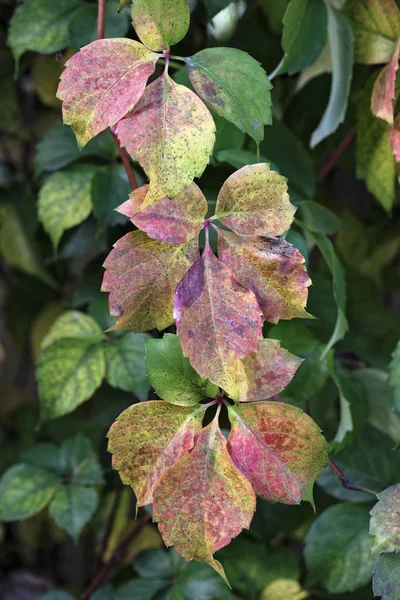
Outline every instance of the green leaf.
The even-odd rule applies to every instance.
[[[75,598],[69,594],[60,590],[53,590],[39,596],[37,600],[75,600]]]
[[[353,56],[353,36],[351,28],[347,18],[331,6],[329,2],[325,2],[328,13],[328,38],[330,46],[333,74],[330,95],[328,105],[318,126],[313,133],[311,137],[310,146],[313,148],[324,139],[333,133],[344,120],[346,111],[348,98],[352,76]]]
[[[189,360],[183,355],[178,337],[171,334],[164,334],[163,339],[146,339],[146,365],[149,381],[155,391],[161,398],[179,406],[190,406],[206,398],[214,398],[218,393],[218,387],[207,380],[202,379],[191,366]]]
[[[319,0],[291,0],[283,18],[283,25],[282,46],[286,54],[273,74],[287,73],[290,75],[297,73],[306,67],[314,63],[323,50],[327,35],[327,10],[325,4]]]
[[[190,17],[190,13],[189,6],[186,0],[134,0],[132,7],[132,23],[140,40],[153,51],[159,51],[168,50],[170,46],[176,44],[185,37],[189,27]]]
[[[72,483],[83,485],[90,485],[103,484],[104,480],[101,467],[94,454],[92,445],[89,439],[80,433],[73,437],[66,439],[62,444],[60,448],[60,463],[63,473],[69,477]]]
[[[29,49],[39,53],[46,54],[54,53],[68,46],[70,38],[69,29],[70,22],[80,7],[80,2],[76,0],[63,0],[63,2],[54,2],[54,0],[27,0],[17,8],[11,20],[10,25],[8,41],[17,62],[22,54]]]
[[[153,550],[145,550],[136,558],[133,564],[135,570],[143,579],[162,578],[172,578],[179,570],[179,566],[183,561],[181,557],[172,549],[167,552],[161,549],[155,549]]]
[[[129,332],[117,338],[110,339],[109,343],[105,345],[105,353],[107,369],[106,379],[111,386],[133,393],[138,399],[142,401],[146,400],[150,387],[149,383],[147,379],[144,355],[145,355],[145,335]]]
[[[377,73],[374,73],[359,96],[357,104],[356,164],[357,170],[357,177],[364,180],[369,190],[387,212],[391,210],[395,197],[395,161],[392,151],[389,134],[390,125],[382,119],[374,117],[371,110],[371,96]]]
[[[64,171],[60,171],[49,176],[39,193],[38,205],[39,219],[52,240],[54,248],[57,249],[60,240],[64,231],[79,224],[88,217],[92,209],[91,189],[93,180],[98,168],[93,165],[80,165]]]
[[[317,582],[330,593],[341,593],[353,591],[369,582],[371,578],[374,561],[369,555],[372,543],[368,530],[369,513],[368,508],[361,505],[343,503],[331,507],[324,511],[314,522],[306,538],[305,557],[308,570],[308,584],[312,585]]]
[[[332,235],[338,231],[341,225],[341,220],[336,214],[323,205],[313,201],[304,200],[300,200],[296,203],[299,207],[299,212],[301,217],[308,229],[312,229],[318,232],[318,231],[327,235]]]
[[[241,130],[245,132],[258,143],[264,138],[264,126],[272,123],[270,91],[272,87],[264,70],[258,62],[246,53],[234,48],[210,48],[201,51],[186,60],[191,82],[196,91],[205,102],[218,114],[234,124]]]
[[[131,191],[131,187],[123,164],[114,164],[98,172],[93,179],[91,192],[92,196],[93,213],[98,222],[98,228],[100,232],[107,226],[114,226],[118,224],[123,224],[127,221],[125,217],[115,210],[119,205],[125,202]]]
[[[232,594],[225,583],[208,565],[202,564],[193,561],[188,564],[184,563],[184,568],[180,568],[176,578],[176,582],[171,589],[171,594],[167,600],[237,600],[237,596]]]
[[[271,168],[279,172],[276,166],[271,163],[265,157],[261,155],[258,158],[257,153],[246,150],[234,148],[230,148],[221,150],[216,153],[216,157],[219,162],[225,162],[229,164],[235,168],[235,169],[239,169],[245,166],[255,164],[259,162],[269,163]]]
[[[84,339],[74,338],[63,338],[56,341],[43,349],[39,357],[37,364],[36,374],[41,404],[40,415],[41,423],[69,413],[86,400],[90,398],[101,383],[105,375],[105,361],[103,348],[97,343],[91,343]]]
[[[394,389],[394,405],[396,410],[400,413],[400,341],[396,347],[392,355],[392,360],[389,366],[389,375],[388,382]]]
[[[97,38],[97,5],[85,3],[81,3],[78,11],[76,12],[71,20],[69,29],[70,33],[69,45],[78,50],[83,46],[91,42]],[[129,27],[128,13],[123,13],[120,17],[116,14],[114,6],[108,2],[105,8],[105,27],[104,38],[121,38],[125,36]]]
[[[152,600],[157,592],[164,588],[168,587],[169,583],[167,580],[157,579],[149,580],[137,578],[120,585],[113,594],[112,599],[115,600],[138,600]]]
[[[117,11],[118,13],[121,12],[124,7],[129,5],[130,3],[131,5],[132,0],[119,0],[118,11]]]
[[[22,463],[54,472],[61,475],[63,471],[60,464],[60,451],[58,445],[51,443],[42,443],[29,449],[22,454],[20,459]]]
[[[207,13],[209,20],[210,20],[218,13],[222,10],[226,8],[231,4],[231,0],[203,0],[204,3],[206,7]]]
[[[378,501],[371,511],[370,529],[370,533],[374,541],[370,554],[376,554],[392,552],[400,552],[400,527],[397,517],[400,513],[400,483],[390,487],[378,494]]]
[[[105,335],[101,335],[101,329],[94,319],[88,315],[79,311],[71,310],[65,312],[56,319],[46,336],[42,339],[41,348],[43,349],[49,346],[58,340],[68,338],[79,339],[83,339],[88,342],[94,343],[98,343],[105,339]]]
[[[3,476],[0,483],[0,520],[5,521],[13,521],[26,519],[38,513],[50,502],[61,482],[59,477],[43,469],[23,464],[17,464],[10,468]]]
[[[55,521],[60,528],[66,530],[73,538],[77,542],[80,534],[85,524],[89,522],[95,511],[99,500],[97,491],[93,489],[74,484],[67,484],[58,489],[49,507],[49,511],[50,515]]]
[[[373,584],[373,590],[374,596],[380,596],[382,600],[396,600],[399,598],[400,590],[400,553],[393,553],[391,554],[381,554],[378,559],[374,567]]]

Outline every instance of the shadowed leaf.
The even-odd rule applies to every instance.
[[[60,528],[66,530],[72,537],[77,542],[82,529],[86,523],[90,520],[93,515],[98,503],[98,493],[95,489],[89,488],[74,484],[62,485],[57,491],[49,507],[49,514],[55,521]]]
[[[201,176],[209,161],[215,141],[215,125],[211,115],[201,100],[185,86],[176,84],[169,76],[163,75],[149,85],[132,113],[117,124],[116,131],[121,145],[126,148],[129,154],[140,163],[150,180],[149,190],[145,202],[145,206],[165,196],[174,197],[185,187],[191,184],[193,178]]]
[[[327,462],[329,447],[319,428],[311,418],[297,408],[290,405],[277,402],[259,402],[228,408],[231,425],[231,430],[228,440],[229,453],[237,467],[252,484],[257,495],[271,502],[280,502],[286,504],[299,504],[302,499],[308,499],[314,482]]]
[[[382,552],[400,552],[400,524],[398,518],[400,514],[400,484],[389,487],[378,495],[377,494],[378,502],[371,511],[370,532],[374,539],[371,554],[378,554]]]
[[[185,245],[173,246],[160,243],[149,238],[144,232],[134,231],[126,235],[118,241],[104,263],[106,270],[103,281],[102,291],[110,292],[109,298],[110,314],[117,317],[116,325],[112,328],[132,329],[139,332],[147,331],[156,328],[160,330],[164,329],[174,322],[172,311],[174,290],[179,281],[198,256],[197,240],[193,240]]]
[[[400,163],[400,114],[395,119],[393,127],[389,128],[389,136],[392,148],[393,154],[395,158],[396,162]]]
[[[373,582],[373,590],[374,596],[380,596],[382,600],[396,600],[399,598],[400,590],[400,553],[393,553],[391,554],[381,554],[378,559],[374,567]]]
[[[225,577],[222,565],[212,557],[215,552],[225,546],[245,528],[249,528],[255,507],[255,494],[249,482],[235,467],[227,451],[227,443],[220,430],[216,419],[197,434],[194,448],[164,474],[157,485],[154,493],[153,516],[167,546],[174,545],[175,549],[187,560],[193,559],[208,562],[221,576]]]
[[[186,0],[134,0],[132,7],[132,24],[140,40],[148,47],[152,50],[157,51],[168,50],[170,46],[178,43],[186,34],[189,28],[190,16],[189,6]]]
[[[143,403],[135,404],[123,412],[112,426],[108,434],[109,442],[108,449],[113,455],[113,468],[118,470],[123,483],[130,485],[136,494],[138,506],[143,506],[151,503],[153,499],[153,490],[159,478],[187,452],[192,448],[195,434],[201,427],[204,411],[203,407],[180,407],[172,406],[164,401],[150,401]]]
[[[400,37],[399,37],[389,62],[382,70],[375,81],[372,93],[371,104],[372,113],[376,116],[386,121],[390,124],[393,124],[394,117],[393,112],[393,101],[395,97],[395,90],[396,74],[399,65],[400,41]]]
[[[63,101],[63,113],[64,123],[71,125],[81,148],[93,137],[108,127],[114,125],[132,109],[144,92],[147,80],[154,71],[158,56],[147,49],[138,42],[123,38],[97,40],[85,46],[68,61],[59,85],[57,97]]]
[[[117,388],[134,394],[140,401],[146,401],[150,387],[147,377],[144,358],[145,350],[145,338],[143,334],[136,334],[132,332],[128,332],[114,339],[110,343],[105,346],[105,353],[107,368],[106,378],[109,384]]]

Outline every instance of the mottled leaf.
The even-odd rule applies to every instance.
[[[381,554],[378,559],[374,567],[372,584],[374,596],[380,596],[382,600],[398,600],[400,593],[400,553],[393,553],[391,554]]]
[[[397,163],[400,163],[400,113],[396,118],[393,126],[389,130],[389,136],[392,148],[393,154]]]
[[[61,484],[61,480],[57,475],[41,468],[23,464],[17,464],[10,468],[3,476],[0,483],[0,521],[12,521],[25,519],[40,512],[49,503],[57,489]]]
[[[162,398],[172,404],[180,406],[190,406],[206,398],[215,398],[218,393],[218,387],[207,380],[201,379],[182,352],[178,337],[171,334],[164,334],[163,339],[146,339],[146,365],[149,381],[157,394]]]
[[[335,594],[353,591],[367,584],[371,579],[374,560],[370,555],[372,540],[368,532],[368,507],[361,505],[342,503],[330,507],[321,514],[313,523],[306,538],[305,557],[308,570],[308,584],[312,585],[317,581],[328,592]]]
[[[60,3],[53,0],[27,0],[17,8],[11,20],[8,39],[8,43],[12,50],[15,60],[18,61],[20,57],[25,51],[30,50],[44,54],[56,53],[69,45],[69,23],[79,9],[81,4],[78,0],[64,0]]]
[[[146,198],[148,186],[142,186],[146,189],[139,192],[140,187],[132,193],[130,200],[117,209],[130,218],[133,224],[146,233],[152,238],[167,244],[180,244],[185,243],[199,234],[203,221],[208,209],[206,200],[203,194],[196,184],[192,184],[184,189],[173,198],[163,197],[140,210],[141,204],[146,202]]]
[[[106,375],[106,379],[111,386],[133,393],[138,399],[142,401],[146,400],[150,387],[147,377],[144,359],[145,349],[145,340],[143,334],[136,334],[132,332],[128,332],[125,334],[112,340],[105,347],[106,366],[107,370]]]
[[[308,287],[311,283],[304,264],[304,258],[293,245],[280,238],[256,237],[240,237],[233,233],[219,230],[218,247],[218,255],[221,261],[231,269],[240,283],[254,292],[266,320],[276,323],[279,319],[306,318],[310,316],[305,309],[308,295]]]
[[[190,16],[189,6],[186,0],[134,0],[132,7],[132,23],[140,40],[148,47],[152,50],[157,51],[168,50],[170,46],[177,44],[186,34],[189,28]]]
[[[95,165],[79,165],[66,170],[57,172],[49,176],[39,193],[38,204],[38,211],[39,219],[52,240],[54,248],[57,248],[64,231],[79,224],[87,218],[92,210],[91,189],[93,179],[98,169]]]
[[[395,89],[396,75],[399,65],[400,41],[400,36],[388,64],[388,65],[383,68],[375,81],[372,93],[371,104],[372,113],[376,116],[388,122],[389,124],[393,124],[394,117],[393,110],[393,101],[395,97]]]
[[[229,268],[224,265],[214,254],[207,243],[202,256],[187,272],[176,288],[174,300],[174,314],[183,354],[188,357],[192,365],[202,378],[208,378],[214,383],[225,389],[235,377],[237,359],[243,358],[258,349],[259,341],[262,337],[262,315],[254,294],[240,285]]]
[[[395,43],[400,34],[400,11],[394,0],[360,0],[348,0],[344,6],[345,13],[349,16],[354,34],[355,40],[354,48],[355,52],[354,58],[356,62],[371,64],[387,63],[394,49]]]
[[[290,202],[287,190],[286,178],[271,170],[267,163],[245,166],[231,175],[224,183],[219,193],[216,206],[215,215],[222,223],[240,235],[251,235],[276,236],[285,232],[291,225],[296,208]]]
[[[42,350],[37,363],[36,375],[40,400],[40,417],[42,422],[58,417],[71,412],[78,406],[93,395],[94,391],[99,387],[105,375],[105,361],[103,348],[100,344],[77,338],[63,338],[56,341]]]
[[[255,507],[255,494],[249,482],[235,467],[227,451],[227,443],[219,428],[216,417],[211,423],[197,434],[194,448],[165,473],[156,486],[154,494],[153,517],[156,522],[167,546],[174,545],[175,549],[187,560],[193,559],[207,562],[224,578],[223,566],[213,558],[214,552],[225,546],[245,528],[249,528]]]
[[[207,48],[186,59],[190,80],[195,90],[204,101],[218,114],[234,124],[241,130],[249,135],[258,143],[264,138],[264,125],[272,124],[270,91],[272,87],[264,70],[258,62],[246,53],[234,48]]]
[[[121,145],[126,148],[129,154],[140,163],[150,180],[149,190],[145,201],[146,205],[165,196],[174,197],[185,187],[189,186],[195,177],[200,177],[208,163],[215,142],[215,125],[211,115],[201,100],[185,86],[176,84],[169,76],[163,75],[149,85],[132,113],[117,124],[116,131]]]
[[[93,489],[74,484],[68,484],[60,487],[56,492],[49,506],[49,514],[55,521],[60,528],[66,530],[73,538],[77,542],[82,529],[86,523],[90,521],[98,504],[98,492]]]
[[[134,107],[144,92],[147,80],[154,71],[158,56],[147,49],[138,42],[123,38],[97,40],[84,47],[67,62],[58,90],[58,98],[63,101],[63,123],[71,125],[81,148],[93,137],[108,127],[114,125]]]
[[[106,337],[101,335],[101,329],[94,319],[88,315],[79,311],[71,310],[65,312],[55,320],[47,334],[43,339],[41,345],[41,349],[45,348],[57,340],[65,338],[81,338],[94,343],[103,341]]]
[[[321,469],[327,464],[329,447],[319,428],[311,418],[296,407],[290,405],[271,401],[273,402],[260,402],[228,408],[231,430],[228,440],[229,453],[237,467],[252,484],[256,494],[271,502],[280,502],[286,504],[299,504],[302,499],[309,499],[314,481],[319,476]]]
[[[123,483],[130,485],[136,494],[138,507],[150,504],[153,500],[153,493],[155,485],[165,471],[173,465],[192,448],[195,434],[201,427],[204,411],[203,407],[180,407],[174,406],[164,401],[149,401],[144,403],[135,404],[123,412],[112,426],[108,434],[109,442],[108,449],[113,455],[113,468],[118,470]]]
[[[313,148],[323,140],[334,132],[345,119],[348,97],[350,90],[352,76],[353,58],[353,36],[351,28],[347,18],[326,2],[326,6],[328,14],[328,37],[330,48],[332,64],[332,80],[330,94],[328,104],[319,124],[311,136],[310,145]]]
[[[142,231],[134,231],[126,235],[118,241],[104,263],[106,270],[103,281],[102,291],[110,292],[109,298],[110,314],[117,317],[116,325],[112,328],[132,329],[139,332],[147,331],[156,328],[160,330],[164,329],[173,323],[173,316],[172,311],[174,290],[179,281],[198,256],[197,240],[193,240],[187,244],[176,246],[163,244],[153,240]]]
[[[400,523],[398,519],[400,512],[400,484],[389,487],[377,495],[378,502],[371,511],[370,529],[370,533],[373,538],[373,545],[371,551],[372,554],[378,554],[382,552],[400,552]]]

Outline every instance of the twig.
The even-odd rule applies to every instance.
[[[359,486],[350,482],[347,477],[339,467],[329,458],[329,466],[336,475],[337,475],[341,482],[343,487],[350,490],[362,492],[369,494],[376,497],[378,493],[362,486]]]
[[[317,183],[320,184],[323,182],[334,167],[342,155],[353,140],[356,132],[354,127],[352,128],[343,140],[335,151],[329,158],[326,162],[322,167],[318,175],[317,179]]]
[[[88,600],[93,593],[101,584],[110,571],[121,563],[128,548],[132,541],[140,534],[143,529],[151,520],[151,516],[146,513],[138,522],[137,526],[122,542],[113,553],[111,557],[103,566],[95,576],[80,597],[80,600]]]
[[[102,39],[104,38],[105,28],[105,0],[98,0],[98,8],[97,29],[97,40]]]

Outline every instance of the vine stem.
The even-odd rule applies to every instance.
[[[333,154],[329,158],[322,167],[318,175],[317,179],[317,183],[321,184],[336,165],[338,161],[342,155],[351,143],[355,137],[356,129],[353,127],[339,145]]]
[[[80,597],[80,600],[88,600],[93,593],[101,584],[110,571],[121,563],[128,548],[132,541],[140,534],[143,529],[151,520],[151,516],[146,513],[138,522],[137,526],[121,543],[115,550],[110,558],[95,576]]]
[[[341,482],[343,487],[350,490],[362,492],[369,494],[376,497],[378,493],[362,486],[359,486],[350,482],[347,477],[339,467],[330,459],[329,459],[328,463],[333,472],[335,473]]]
[[[122,162],[128,177],[132,190],[132,191],[138,188],[138,184],[127,153],[125,149],[121,147],[121,146],[113,128],[110,128],[112,134],[116,143],[119,153]],[[97,39],[99,40],[104,38],[105,28],[105,12],[106,0],[98,0],[98,7],[97,30]]]

